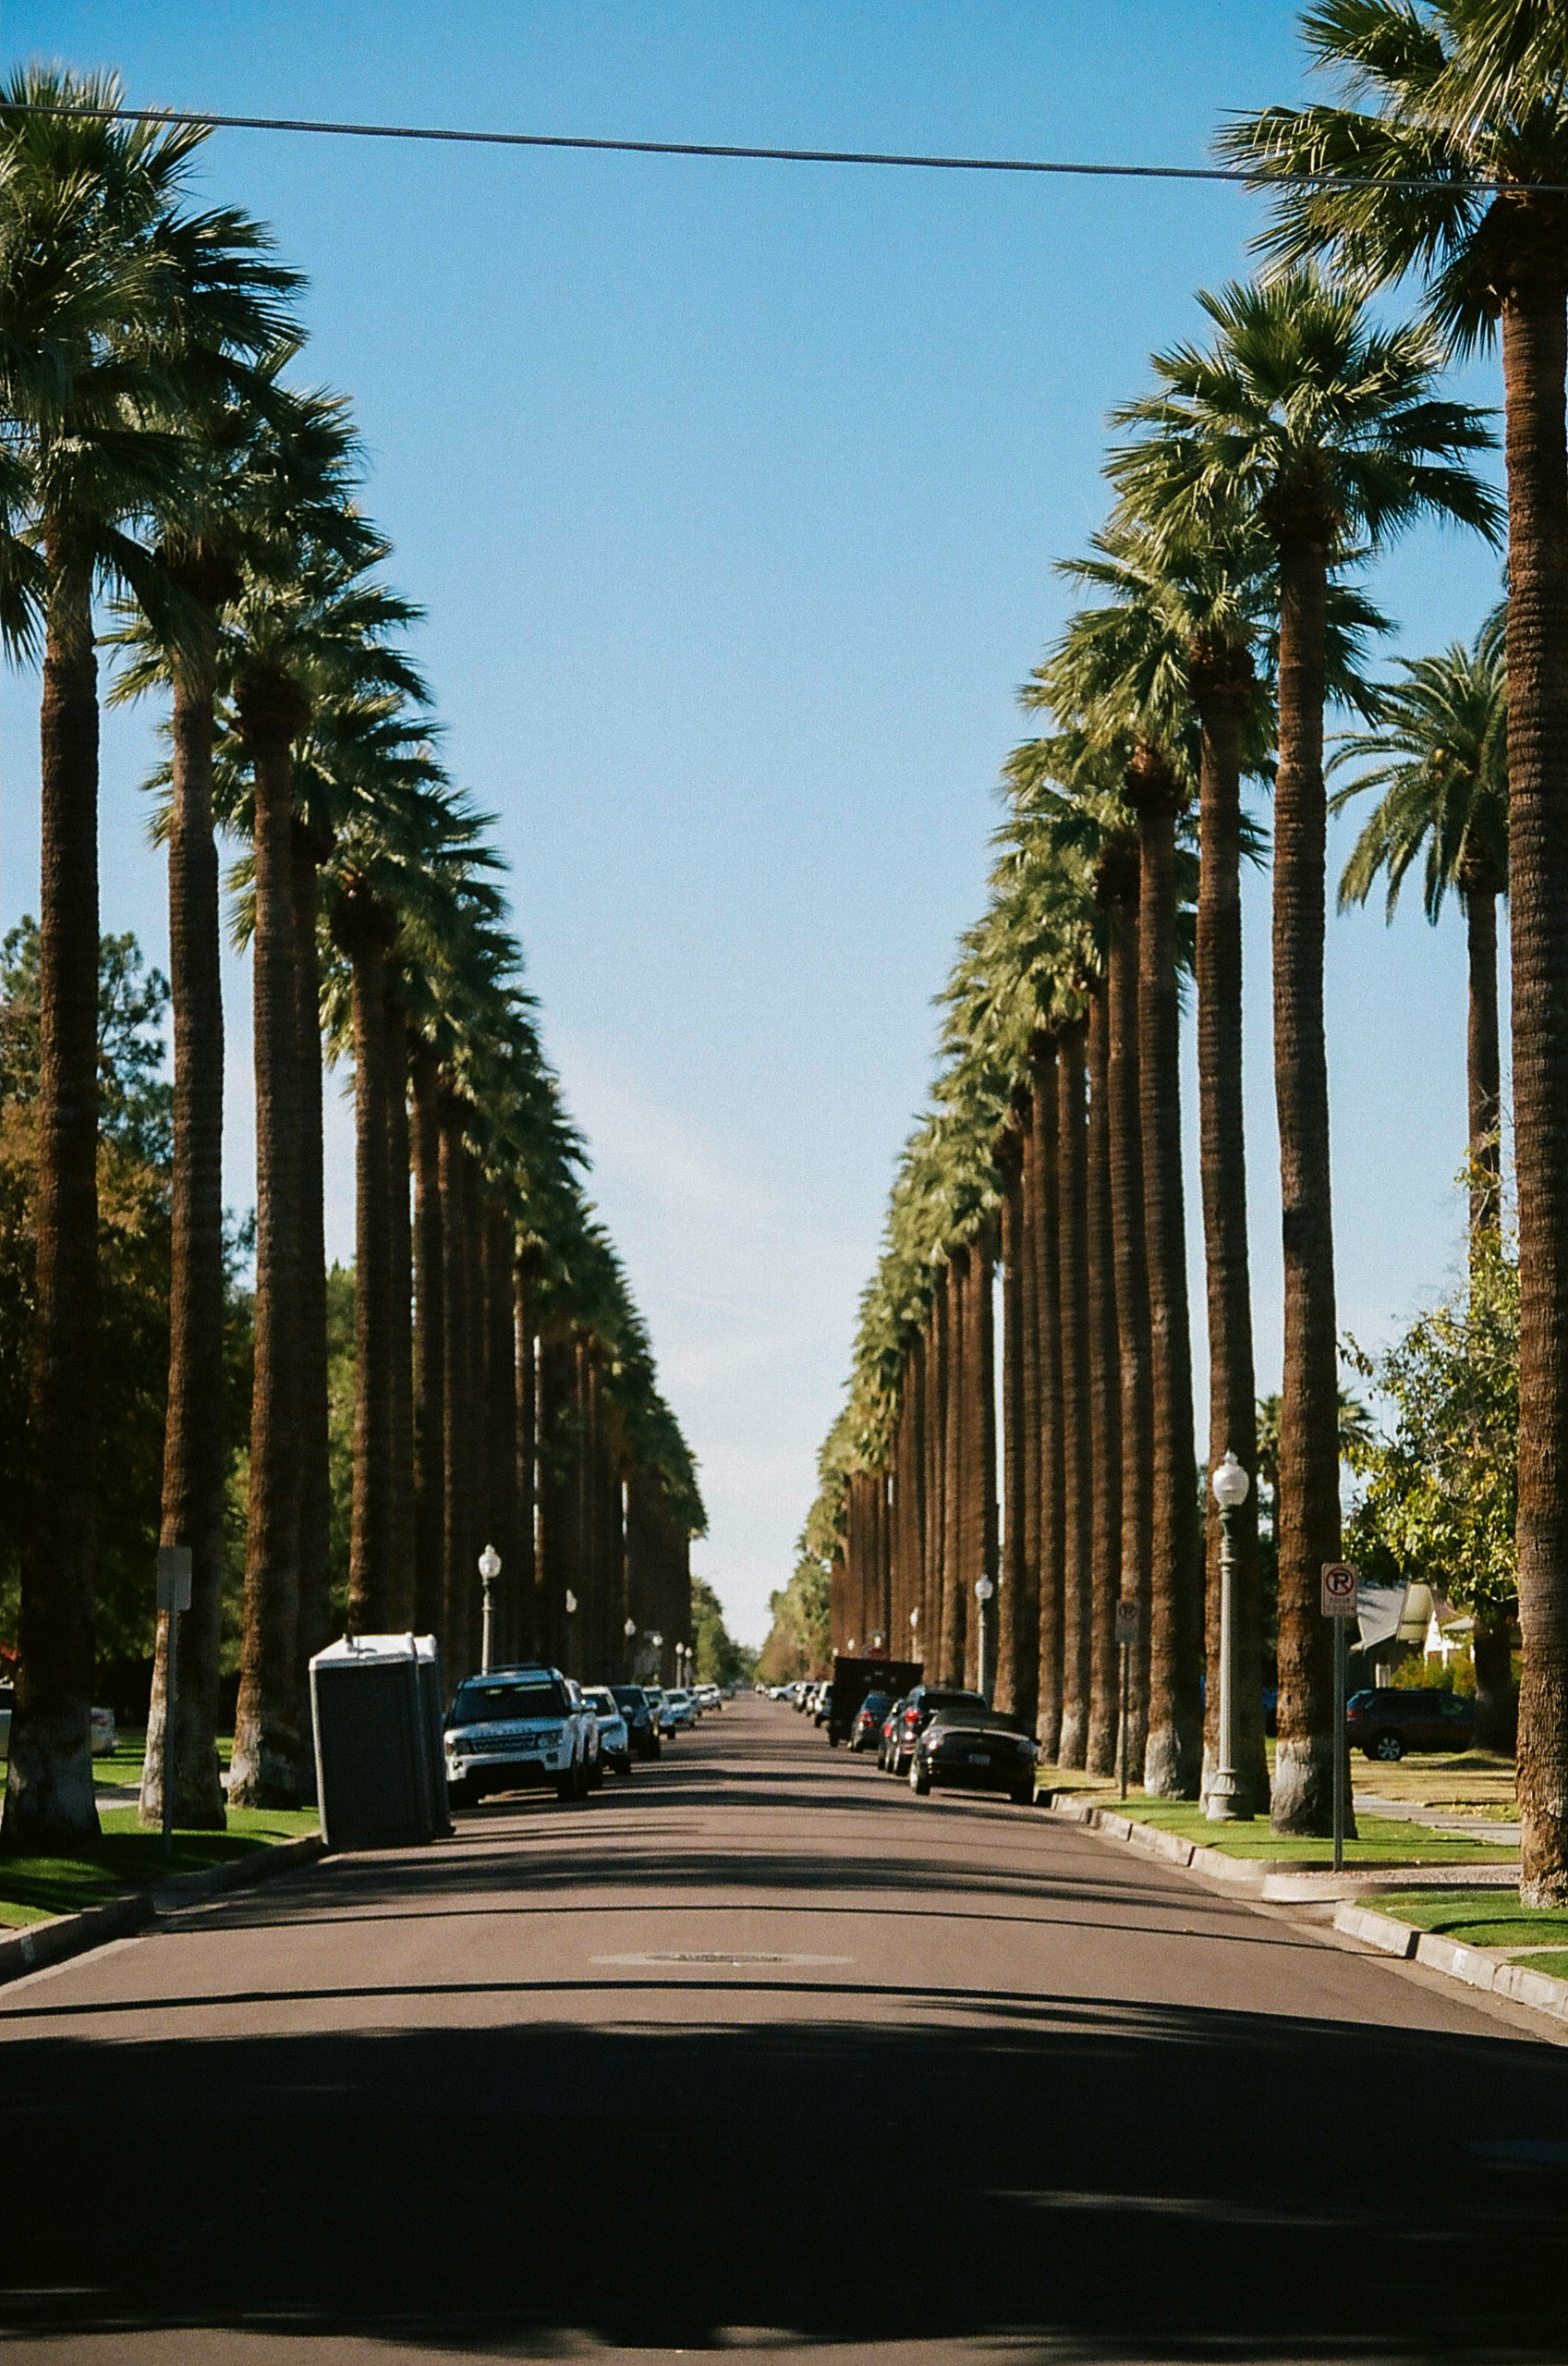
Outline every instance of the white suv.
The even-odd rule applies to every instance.
[[[530,1665],[491,1671],[470,1677],[459,1687],[445,1722],[444,1745],[449,1795],[455,1804],[474,1805],[486,1792],[552,1786],[562,1801],[582,1799],[600,1778],[598,1718],[577,1686],[553,1666]]]

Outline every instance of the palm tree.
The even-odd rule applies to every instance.
[[[0,245],[8,321],[2,371],[6,410],[5,627],[14,647],[43,643],[41,970],[42,1058],[29,1501],[18,1625],[20,1662],[3,1834],[6,1848],[67,1848],[97,1838],[87,1730],[92,1657],[96,1376],[96,1111],[98,692],[92,604],[96,589],[125,588],[173,635],[200,631],[193,607],[138,535],[190,457],[182,419],[193,396],[274,339],[279,319],[253,250],[235,273],[244,237],[237,215],[231,236],[177,210],[201,131],[115,122],[120,89],[112,79],[30,67],[10,78],[0,164],[5,193]]]
[[[1337,1358],[1322,985],[1326,810],[1321,751],[1329,659],[1328,602],[1331,579],[1362,544],[1377,547],[1422,515],[1496,531],[1497,504],[1465,463],[1490,441],[1479,414],[1431,393],[1440,357],[1435,337],[1421,327],[1373,328],[1355,293],[1329,287],[1305,268],[1270,283],[1199,296],[1219,337],[1207,354],[1187,346],[1153,360],[1161,390],[1116,414],[1139,438],[1112,456],[1109,471],[1143,518],[1163,523],[1178,543],[1262,530],[1272,541],[1280,595],[1273,928],[1275,1088],[1281,1142],[1285,1315],[1282,1457],[1286,1481],[1280,1565],[1280,1705],[1272,1821],[1281,1832],[1326,1833],[1331,1819],[1333,1743],[1329,1640],[1318,1608],[1319,1567],[1340,1555],[1340,1516],[1334,1433]]]
[[[1059,1349],[1057,1391],[1061,1412],[1063,1489],[1064,1629],[1063,1719],[1057,1762],[1075,1769],[1087,1763],[1093,1677],[1093,1506],[1088,1242],[1088,1139],[1085,1109],[1087,1019],[1080,1016],[1068,1021],[1058,1035],[1056,1133],[1058,1173],[1058,1224]]]
[[[1507,695],[1503,633],[1494,619],[1469,650],[1457,642],[1439,656],[1398,661],[1404,678],[1383,692],[1375,728],[1342,740],[1330,770],[1358,761],[1367,767],[1330,800],[1334,811],[1368,788],[1382,791],[1344,868],[1338,895],[1341,908],[1366,902],[1378,878],[1386,875],[1385,913],[1391,922],[1405,876],[1424,852],[1423,909],[1434,925],[1450,890],[1457,895],[1465,918],[1468,973],[1466,1070],[1471,1230],[1497,1226],[1501,1216],[1501,1067],[1498,1005],[1497,906],[1508,882]]]
[[[1432,317],[1460,352],[1501,333],[1508,499],[1508,750],[1514,1121],[1521,1284],[1519,1601],[1525,1652],[1520,1710],[1521,1896],[1543,1906],[1568,1897],[1568,1703],[1559,1673],[1568,1623],[1568,1482],[1560,1448],[1568,1412],[1568,1148],[1559,1116],[1568,1092],[1568,1016],[1559,986],[1568,933],[1568,846],[1559,820],[1568,790],[1568,464],[1562,422],[1568,316],[1568,110],[1559,13],[1532,0],[1437,0],[1418,12],[1392,0],[1331,0],[1304,23],[1315,65],[1339,76],[1366,105],[1270,110],[1227,131],[1224,145],[1265,180],[1286,181],[1269,244],[1285,259],[1330,254],[1361,283],[1390,284],[1416,270],[1427,276]]]
[[[1092,1518],[1091,1679],[1085,1766],[1090,1774],[1108,1774],[1114,1770],[1117,1748],[1117,1653],[1114,1638],[1115,1606],[1122,1592],[1123,1475],[1121,1361],[1112,1158],[1111,1023],[1109,977],[1101,974],[1088,989],[1087,1040],[1089,1104],[1086,1163],[1086,1287]]]

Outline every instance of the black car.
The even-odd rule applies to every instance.
[[[1466,1751],[1475,1742],[1477,1715],[1475,1701],[1442,1689],[1380,1688],[1356,1692],[1346,1702],[1346,1737],[1349,1747],[1361,1749],[1369,1760],[1395,1762],[1407,1751]]]
[[[881,1727],[892,1703],[892,1696],[884,1691],[872,1691],[866,1696],[851,1726],[847,1745],[852,1751],[860,1751],[877,1747]]]
[[[912,1791],[922,1799],[937,1787],[1005,1792],[1015,1805],[1034,1806],[1038,1749],[1034,1740],[1018,1733],[1006,1716],[979,1702],[935,1712],[915,1742],[908,1776]]]
[[[902,1703],[897,1727],[881,1756],[886,1771],[901,1777],[910,1766],[918,1738],[938,1713],[949,1709],[990,1715],[989,1706],[980,1693],[959,1689],[917,1685]]]
[[[612,1685],[609,1689],[626,1721],[632,1753],[644,1759],[654,1759],[661,1755],[662,1746],[654,1710],[642,1688],[630,1685]]]

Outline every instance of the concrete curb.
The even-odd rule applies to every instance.
[[[159,1915],[210,1896],[252,1885],[321,1858],[324,1846],[319,1833],[270,1846],[217,1866],[173,1877],[147,1892],[114,1899],[81,1911],[17,1930],[0,1939],[0,1985],[143,1929]]]
[[[1363,1865],[1337,1875],[1326,1869],[1307,1869],[1290,1860],[1240,1859],[1065,1795],[1060,1799],[1046,1789],[1040,1799],[1048,1812],[1160,1858],[1220,1884],[1266,1903],[1302,1905],[1352,1900],[1370,1888],[1419,1886],[1431,1883],[1430,1866]],[[1485,1884],[1485,1875],[1513,1869],[1482,1862],[1465,1870]]]
[[[1479,1990],[1493,1994],[1568,2022],[1568,1981],[1507,1960],[1491,1950],[1472,1947],[1362,1908],[1345,1906],[1337,1910],[1332,1924],[1337,1931],[1437,1971]]]

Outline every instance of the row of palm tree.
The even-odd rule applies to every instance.
[[[931,1636],[930,1582],[968,1590],[972,1570],[921,1505],[907,1430],[964,1430],[942,1401],[948,1386],[988,1392],[991,1374],[952,1357],[953,1304],[991,1227],[1003,1239],[1003,1402],[1019,1423],[1003,1454],[1007,1517],[998,1675],[1065,1764],[1108,1765],[1110,1608],[1119,1594],[1144,1610],[1135,1678],[1135,1738],[1151,1791],[1190,1797],[1199,1788],[1198,1675],[1215,1701],[1216,1589],[1197,1577],[1174,1038],[1179,968],[1195,970],[1211,1445],[1258,1470],[1241,1105],[1240,784],[1251,773],[1272,783],[1274,1078],[1280,1139],[1285,1330],[1278,1444],[1279,1739],[1270,1812],[1283,1832],[1327,1828],[1335,1750],[1318,1568],[1340,1555],[1339,1396],[1323,1008],[1328,705],[1358,708],[1366,726],[1339,751],[1383,793],[1342,887],[1351,901],[1428,850],[1428,910],[1457,892],[1470,932],[1469,1120],[1474,1222],[1496,1223],[1500,1169],[1495,908],[1511,896],[1516,1162],[1522,1287],[1519,1605],[1525,1649],[1519,1777],[1525,1896],[1546,1902],[1568,1893],[1567,1503],[1559,1448],[1568,1382],[1564,1058],[1560,974],[1568,948],[1562,701],[1568,696],[1568,473],[1562,424],[1568,335],[1568,134],[1561,20],[1525,0],[1325,0],[1306,23],[1316,63],[1348,85],[1349,105],[1271,111],[1227,129],[1223,150],[1278,192],[1261,278],[1201,299],[1211,339],[1154,357],[1154,389],[1115,415],[1112,518],[1091,557],[1067,571],[1105,596],[1075,617],[1024,693],[1055,727],[1015,754],[991,909],[966,945],[949,996],[948,1064],[895,1188],[883,1261],[864,1305],[849,1401],[826,1446],[812,1532],[820,1551],[845,1538],[840,1505],[850,1479],[889,1492],[889,1618],[915,1580],[897,1543],[913,1523],[923,1535],[918,1632]],[[1365,645],[1382,622],[1358,585],[1364,563],[1420,518],[1507,540],[1509,602],[1473,649],[1413,666],[1390,689],[1367,683]],[[1501,325],[1506,403],[1506,510],[1471,468],[1492,441],[1483,415],[1444,396],[1443,366]],[[1427,278],[1427,308],[1412,323],[1379,326],[1370,299],[1412,272]],[[1247,1635],[1258,1637],[1253,1516],[1240,1536]],[[841,1591],[856,1605],[882,1582],[849,1559]],[[1244,1737],[1255,1796],[1263,1785],[1261,1734]],[[967,1610],[935,1613],[943,1641]]]
[[[689,1640],[689,1540],[703,1523],[691,1455],[657,1386],[650,1348],[618,1259],[583,1192],[584,1154],[541,1050],[482,816],[448,779],[426,688],[405,641],[419,613],[383,579],[388,547],[359,506],[359,449],[343,400],[298,384],[297,280],[257,223],[188,199],[199,132],[115,121],[116,84],[29,68],[0,100],[0,492],[4,504],[0,613],[12,655],[42,659],[41,1084],[28,1522],[21,1570],[17,1696],[1,1846],[13,1852],[91,1845],[96,1265],[99,647],[117,650],[112,697],[167,696],[168,758],[152,787],[168,861],[174,1047],[173,1281],[161,1543],[190,1550],[193,1583],[166,1764],[182,1824],[223,1823],[216,1738],[227,1460],[221,1421],[224,1295],[221,833],[239,850],[229,875],[237,934],[251,949],[257,1154],[254,1343],[240,1679],[228,1802],[271,1808],[308,1797],[313,1781],[305,1667],[333,1632],[322,1109],[323,1050],[354,1062],[356,1174],[354,1473],[347,1624],[359,1632],[415,1627],[436,1633],[450,1674],[478,1664],[481,1546],[501,1552],[492,1652],[548,1652],[601,1673],[629,1658],[624,1626]],[[161,1814],[168,1633],[160,1618],[143,1815]]]

